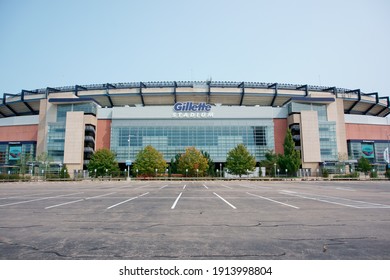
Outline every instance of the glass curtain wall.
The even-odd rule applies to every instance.
[[[129,158],[133,159],[140,150],[147,145],[151,145],[159,151],[163,153],[165,160],[169,161],[178,153],[183,153],[186,147],[193,146],[200,150],[207,151],[215,162],[225,162],[227,153],[239,143],[243,143],[256,158],[257,161],[264,159],[265,151],[274,149],[273,125],[272,120],[262,124],[261,121],[253,123],[242,123],[242,125],[204,125],[194,123],[185,126],[181,125],[167,125],[157,126],[149,124],[145,126],[132,126],[130,120],[128,126],[121,123],[117,123],[113,121],[111,136],[111,150],[117,154],[117,161],[122,162]]]

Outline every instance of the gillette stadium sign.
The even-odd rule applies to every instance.
[[[211,105],[204,102],[199,103],[187,102],[176,102],[173,107],[173,112],[174,110],[172,117],[177,118],[211,118],[215,115],[211,111],[212,106]]]

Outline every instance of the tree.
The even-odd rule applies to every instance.
[[[268,150],[265,154],[265,160],[261,161],[260,165],[266,168],[266,174],[271,176],[275,176],[275,164],[277,164],[278,160],[278,155],[272,150]]]
[[[179,153],[177,153],[174,158],[171,159],[170,166],[170,173],[173,174],[177,174],[178,172],[178,166],[179,160],[181,156],[181,154]]]
[[[156,168],[158,173],[164,173],[166,169],[167,164],[162,154],[158,151],[152,146],[148,145],[138,152],[136,156],[135,163],[134,161],[133,171],[138,169],[138,173],[145,176],[156,176]]]
[[[37,156],[37,160],[39,165],[39,168],[41,172],[44,171],[45,176],[47,175],[48,171],[48,166],[49,168],[51,161],[52,163],[52,158],[49,156],[47,152],[43,152]]]
[[[226,163],[226,167],[228,168],[229,173],[236,175],[242,176],[242,174],[248,174],[248,171],[252,172],[255,169],[256,163],[255,157],[250,154],[246,147],[242,144],[238,144],[237,146],[228,152]]]
[[[301,164],[301,160],[299,151],[295,149],[295,144],[292,137],[291,131],[292,130],[288,129],[285,137],[284,144],[284,154],[278,156],[278,163],[279,167],[283,170],[287,169],[287,173],[291,175],[295,175],[297,171],[298,171]]]
[[[29,169],[29,168],[28,164],[32,162],[33,158],[31,153],[28,154],[22,155],[21,155],[19,160],[17,161],[16,165],[19,166],[19,171],[20,175],[24,175],[24,174],[28,173]]]
[[[209,167],[207,160],[202,154],[201,152],[194,147],[187,147],[185,153],[181,155],[179,160],[178,167],[178,171],[182,173],[184,175],[195,176],[199,176],[197,175],[203,176],[208,169]]]
[[[215,175],[215,168],[213,160],[212,160],[210,155],[207,151],[203,151],[203,149],[201,152],[204,158],[206,158],[206,159],[208,163],[208,167],[209,165],[207,172],[208,175],[214,177]]]
[[[364,157],[361,157],[358,161],[358,168],[360,171],[365,173],[366,176],[367,174],[371,169],[371,165],[368,159]]]
[[[60,171],[59,176],[61,178],[70,178],[70,176],[66,165],[63,165]]]
[[[118,163],[116,160],[115,154],[108,149],[104,148],[96,151],[92,156],[87,167],[88,170],[90,174],[94,174],[96,176],[102,176],[115,173],[119,173],[119,168]],[[95,172],[96,169],[96,174]]]

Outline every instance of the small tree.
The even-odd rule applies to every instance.
[[[134,162],[133,171],[138,169],[139,174],[147,176],[156,176],[156,168],[158,173],[164,173],[167,166],[167,164],[162,154],[158,151],[152,146],[148,145],[140,151],[138,153]]]
[[[207,160],[202,154],[201,152],[194,147],[187,147],[185,153],[181,155],[179,160],[178,167],[178,171],[182,173],[184,175],[195,176],[199,175],[202,176],[205,174],[209,167]]]
[[[387,169],[385,173],[385,177],[389,179],[390,181],[390,169]]]
[[[104,148],[95,152],[92,156],[87,167],[88,170],[90,174],[94,174],[96,176],[101,176],[114,173],[118,173],[120,171],[119,168],[118,163],[116,160],[115,154],[111,151],[105,148]],[[96,174],[95,172],[96,169]]]
[[[60,171],[59,177],[62,178],[70,178],[70,176],[66,165],[63,165]]]
[[[204,158],[206,158],[208,163],[208,167],[207,174],[210,176],[215,176],[215,168],[213,160],[212,160],[210,155],[209,153],[205,151],[201,151],[202,154]]]
[[[243,174],[248,174],[248,171],[251,172],[255,169],[256,163],[255,157],[250,154],[246,147],[242,144],[238,144],[237,146],[228,152],[226,163],[226,166],[231,174],[238,175],[239,175],[240,178]]]
[[[175,155],[175,157],[171,159],[170,166],[170,173],[173,174],[177,174],[178,172],[178,166],[179,160],[181,156],[181,154],[179,153]]]
[[[266,175],[267,173],[271,176],[275,176],[275,170],[274,165],[277,163],[278,159],[278,155],[272,150],[268,150],[265,154],[265,160],[261,161],[260,165],[266,168]]]
[[[287,169],[288,173],[288,174],[293,175],[298,171],[301,164],[301,160],[299,151],[295,150],[295,144],[292,137],[291,131],[292,130],[288,129],[285,137],[284,144],[284,154],[278,156],[278,161],[279,167],[283,170]]]
[[[37,160],[39,165],[40,172],[44,171],[45,176],[47,176],[48,170],[48,166],[49,168],[51,161],[52,163],[52,158],[49,156],[47,152],[43,152],[37,156]]]
[[[28,173],[29,166],[28,165],[29,162],[32,162],[33,158],[31,153],[25,155],[21,155],[20,159],[17,161],[16,165],[19,166],[19,171],[20,175],[24,175],[24,174]]]
[[[358,168],[362,173],[363,171],[366,176],[367,174],[371,169],[371,165],[368,159],[364,157],[361,157],[358,161]]]

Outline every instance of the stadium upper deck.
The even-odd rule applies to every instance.
[[[352,90],[334,87],[254,82],[231,82],[209,81],[173,81],[171,82],[147,82],[113,83],[86,85],[80,85],[32,90],[23,90],[17,94],[5,93],[0,102],[0,118],[27,115],[35,115],[39,114],[40,99],[55,98],[59,92],[62,96],[69,93],[69,97],[91,98],[103,107],[140,106],[172,105],[178,102],[192,101],[197,102],[205,102],[211,104],[219,104],[231,106],[265,106],[280,107],[287,103],[291,98],[312,96],[319,97],[331,94],[343,100],[345,114],[371,115],[380,117],[384,117],[390,114],[390,101],[388,96],[380,97],[378,93],[364,93],[359,89]]]

